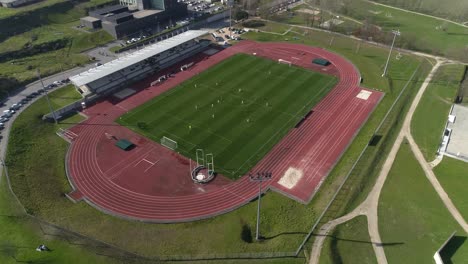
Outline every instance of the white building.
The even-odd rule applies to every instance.
[[[202,51],[211,43],[208,40],[198,39],[209,32],[201,30],[190,30],[171,38],[161,41],[102,65],[98,66],[80,74],[70,77],[71,82],[75,85],[77,89],[84,97],[96,95],[106,95],[128,87],[131,84],[148,76],[177,63]]]

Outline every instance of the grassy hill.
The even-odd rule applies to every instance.
[[[373,0],[373,2],[376,2],[397,7],[417,12],[440,17],[460,22],[468,22],[468,1],[464,0],[448,0],[444,1],[436,0]]]

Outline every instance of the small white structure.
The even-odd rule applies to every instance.
[[[455,123],[456,117],[455,115],[449,115],[448,122],[453,123]]]

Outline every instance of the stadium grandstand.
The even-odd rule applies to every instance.
[[[209,40],[200,38],[209,32],[201,30],[190,30],[173,37],[148,46],[142,49],[86,71],[77,75],[70,77],[71,81],[84,98],[91,98],[110,94],[126,88],[131,84],[148,76],[177,63],[203,50],[210,44]]]

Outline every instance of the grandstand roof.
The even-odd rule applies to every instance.
[[[97,67],[89,69],[89,70],[71,77],[70,78],[74,85],[79,86],[85,85],[128,67],[139,62],[163,52],[175,47],[179,45],[208,33],[207,31],[201,30],[189,30],[173,37],[148,46],[142,49],[109,62]]]

